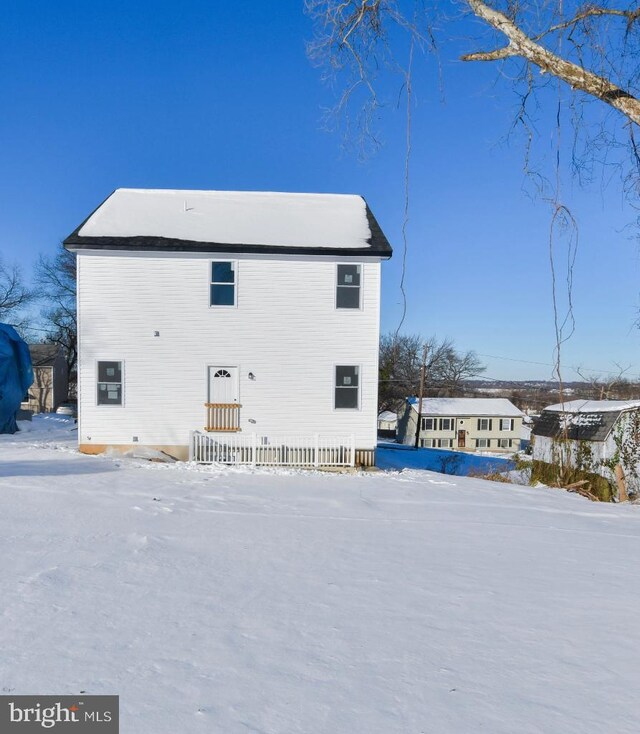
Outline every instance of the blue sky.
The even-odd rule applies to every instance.
[[[383,330],[395,330],[400,318],[401,231],[403,210],[404,115],[394,102],[398,81],[387,80],[382,88],[389,102],[378,123],[384,146],[365,162],[342,148],[341,136],[322,127],[322,109],[331,105],[335,97],[305,56],[305,43],[312,35],[311,21],[303,13],[301,0],[236,3],[188,0],[183,3],[144,0],[106,3],[61,1],[2,4],[0,11],[0,80],[3,109],[0,118],[0,253],[6,263],[19,262],[27,274],[40,253],[48,254],[117,186],[363,193],[396,251],[383,270]],[[483,356],[489,377],[550,378],[554,339],[548,248],[550,209],[540,198],[533,197],[522,171],[522,141],[505,142],[515,103],[507,87],[495,84],[495,68],[460,63],[443,51],[444,103],[430,63],[419,65],[416,73],[407,276],[408,310],[404,331],[452,338],[461,349],[473,349]],[[563,194],[578,222],[580,237],[574,280],[575,335],[564,347],[564,363],[605,372],[620,364],[639,375],[637,315],[640,266],[630,210],[625,208],[616,180],[604,190],[599,182],[583,190],[565,176]],[[537,151],[543,159],[552,154],[552,142],[542,116]],[[576,377],[567,366],[566,378]]]

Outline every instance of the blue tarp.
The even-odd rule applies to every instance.
[[[33,370],[28,346],[20,337],[13,327],[0,323],[0,433],[15,433],[18,429],[16,421],[16,414],[28,389],[34,383]]]
[[[376,451],[376,465],[382,469],[421,469],[459,476],[497,472],[505,472],[515,469],[515,463],[513,459],[480,455],[468,452],[459,452],[440,449],[426,448],[419,448],[415,449],[406,445],[385,443],[380,442]]]

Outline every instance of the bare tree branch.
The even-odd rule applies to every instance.
[[[627,28],[629,28],[634,22],[640,18],[640,7],[633,10],[625,10],[605,8],[596,6],[588,6],[569,20],[563,22],[552,26],[542,33],[537,36],[535,40],[539,40],[546,35],[562,30],[566,29],[592,17],[604,17],[608,16],[623,17],[627,19]]]
[[[4,321],[16,318],[19,311],[33,301],[34,295],[25,285],[23,279],[21,271],[18,266],[5,266],[0,260],[0,321]]]
[[[610,105],[621,112],[635,124],[640,125],[640,100],[607,79],[555,54],[537,43],[519,28],[509,17],[480,0],[466,0],[473,13],[509,39],[509,46],[494,52],[462,55],[462,60],[493,60],[510,56],[521,56],[538,67],[542,73],[548,73],[564,81],[573,88],[584,92]]]
[[[61,246],[53,258],[41,256],[35,271],[36,282],[40,289],[39,299],[45,304],[41,312],[48,340],[63,347],[67,363],[68,375],[72,380],[77,361],[76,273],[76,255]]]

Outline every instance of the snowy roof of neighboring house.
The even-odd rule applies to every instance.
[[[628,401],[575,400],[546,407],[539,418],[534,422],[533,435],[554,438],[565,438],[573,440],[604,441],[611,431],[621,413],[625,411],[640,408],[640,400]]]
[[[56,344],[31,344],[28,345],[33,367],[49,366],[53,365],[60,351],[60,346]]]
[[[573,440],[605,441],[619,416],[621,411],[609,411],[593,413],[573,413],[545,410],[534,423],[533,435],[554,438],[565,438]]]
[[[397,415],[395,412],[387,411],[382,411],[378,416],[378,420],[381,421],[392,422],[397,420]]]
[[[507,399],[501,398],[425,398],[422,402],[422,415],[455,416],[486,416],[509,417],[520,417],[524,414]],[[418,398],[410,398],[409,402],[416,411],[418,410]]]
[[[592,413],[615,412],[637,408],[640,408],[640,400],[623,401],[621,400],[575,400],[544,407],[545,411],[576,413]]]
[[[187,251],[194,252],[245,252],[250,253],[273,252],[295,254],[321,254],[390,257],[392,253],[389,243],[363,198],[356,195],[295,193],[143,189],[122,189],[115,190],[63,243],[71,250],[95,249]]]

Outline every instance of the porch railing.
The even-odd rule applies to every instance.
[[[210,432],[236,432],[240,431],[240,411],[241,405],[237,403],[205,403],[206,413],[206,422],[205,431]]]
[[[213,436],[209,433],[192,431],[190,435],[189,460],[200,463],[217,463],[237,465],[251,465],[317,467],[323,466],[344,467],[353,467],[355,463],[355,444],[353,435],[325,435],[317,434],[305,436],[260,436],[256,434],[246,435]]]

